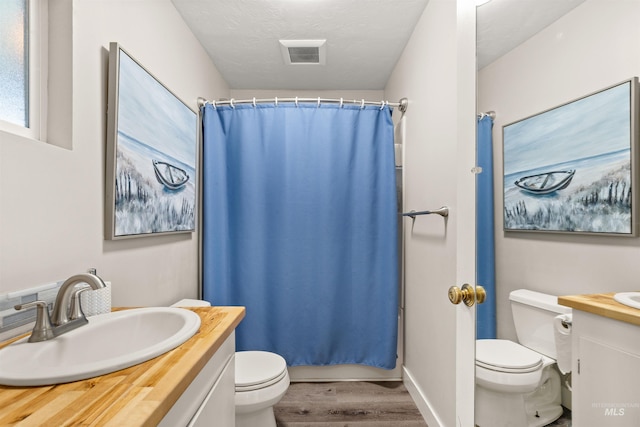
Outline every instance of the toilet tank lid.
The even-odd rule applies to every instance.
[[[559,314],[568,314],[572,313],[572,308],[560,305],[557,303],[557,296],[529,290],[525,289],[519,289],[511,292],[509,297],[511,301],[513,301],[532,306]]]
[[[171,305],[171,307],[199,307],[210,306],[211,304],[207,301],[192,299],[183,299]]]

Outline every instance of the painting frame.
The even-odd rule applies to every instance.
[[[503,126],[503,232],[534,232],[636,237],[638,232],[637,219],[638,120],[639,84],[636,76],[597,91]]]
[[[198,208],[198,114],[143,66],[116,41],[109,44],[109,58],[105,186],[105,217],[104,236],[107,241],[139,237],[195,232]]]

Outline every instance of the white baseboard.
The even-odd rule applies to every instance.
[[[403,366],[403,383],[416,404],[422,416],[429,427],[443,427],[444,425],[439,417],[432,408],[428,400],[415,381],[409,370]]]

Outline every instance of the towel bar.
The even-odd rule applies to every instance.
[[[437,214],[443,217],[447,217],[449,213],[449,211],[448,207],[444,206],[440,208],[435,210],[429,211],[415,211],[413,210],[407,213],[403,213],[402,215],[404,216],[408,216],[415,220],[415,217],[421,215]]]

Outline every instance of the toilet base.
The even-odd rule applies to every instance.
[[[276,427],[276,423],[275,416],[273,411],[273,407],[269,406],[269,407],[253,412],[247,413],[240,413],[236,412],[236,427],[254,427],[258,426],[263,427]]]
[[[542,383],[533,393],[507,393],[493,390],[483,387],[476,386],[475,407],[475,419],[477,427],[541,427],[551,423],[560,417],[563,412],[560,395],[560,377],[552,365],[544,368]]]
[[[236,392],[235,397],[235,415],[236,427],[276,427],[276,423],[273,406],[279,402],[285,394],[289,386],[290,382],[289,376],[287,371],[285,371],[285,376],[276,383],[261,389],[250,391]]]

